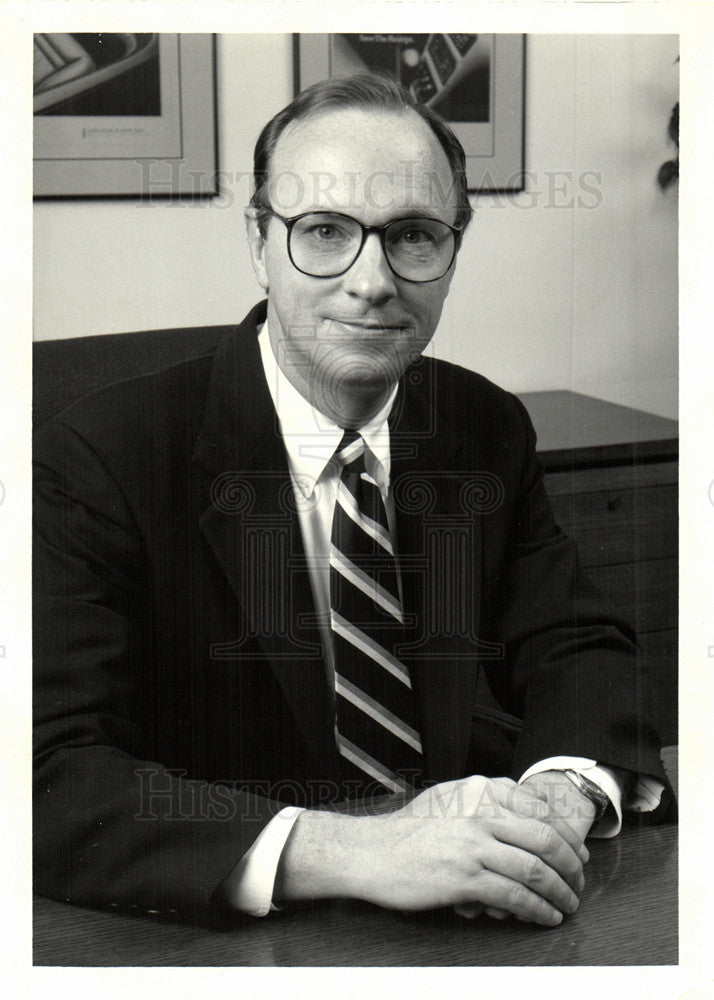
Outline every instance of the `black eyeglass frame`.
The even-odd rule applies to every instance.
[[[287,244],[289,259],[296,270],[307,276],[327,279],[343,275],[357,262],[369,234],[374,233],[379,235],[384,256],[392,273],[401,280],[417,284],[424,284],[442,279],[452,266],[460,247],[461,228],[452,226],[440,219],[424,216],[410,216],[394,219],[381,226],[368,226],[351,216],[344,213],[328,210],[314,210],[289,217],[284,217],[270,208],[262,205],[257,207],[259,212],[264,212],[280,220],[287,227]],[[361,241],[356,253],[349,265],[336,273],[328,275],[315,275],[298,267],[293,257],[291,245],[291,233],[294,226],[299,220],[311,215],[328,215],[349,220],[360,226],[362,233]],[[412,221],[430,221],[440,223],[454,234],[454,246],[452,255],[448,265],[441,274],[434,278],[426,279],[416,279],[403,277],[394,267],[389,257],[386,245],[386,231],[396,223],[402,223]]]

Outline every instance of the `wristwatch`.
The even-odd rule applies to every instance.
[[[577,787],[579,791],[595,805],[596,809],[596,813],[593,822],[599,820],[603,815],[610,804],[610,800],[606,793],[594,782],[580,773],[572,769],[565,769],[562,773]]]

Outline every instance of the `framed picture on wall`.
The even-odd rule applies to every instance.
[[[295,93],[322,79],[368,72],[386,74],[407,87],[420,102],[437,110],[450,122],[466,152],[468,187],[472,192],[521,191],[524,183],[524,81],[525,36],[513,34],[299,34],[294,36]]]
[[[33,93],[34,135],[34,193],[36,197],[89,196],[204,196],[217,194],[215,95],[215,48],[213,35],[146,33],[47,33],[34,35]]]

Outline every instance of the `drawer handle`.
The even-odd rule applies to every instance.
[[[607,502],[607,508],[611,511],[615,511],[619,509],[622,505],[622,501],[621,496],[617,495],[610,498]]]

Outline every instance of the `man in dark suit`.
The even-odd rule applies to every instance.
[[[617,833],[623,810],[660,810],[664,779],[656,735],[642,712],[643,680],[632,633],[580,574],[573,545],[552,523],[527,414],[518,400],[471,372],[421,357],[437,326],[469,215],[462,149],[444,121],[385,80],[360,78],[321,84],[300,96],[265,127],[255,150],[256,193],[246,219],[253,266],[267,297],[214,352],[103,391],[75,405],[40,431],[36,445],[36,888],[61,900],[202,919],[219,911],[265,914],[273,902],[338,895],[411,909],[450,905],[468,917],[481,911],[554,925],[579,905],[587,832]],[[322,807],[400,792],[402,807],[378,817]],[[503,708],[478,715],[483,678]]]

